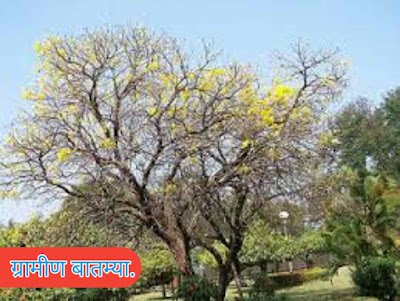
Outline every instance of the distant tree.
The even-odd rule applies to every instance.
[[[383,103],[379,108],[379,112],[381,121],[381,135],[382,139],[375,141],[378,151],[375,157],[379,170],[394,177],[399,180],[400,178],[400,120],[400,87],[389,92],[384,96]]]
[[[255,265],[260,267],[261,271],[266,272],[268,264],[292,260],[297,258],[305,260],[308,263],[310,255],[318,253],[326,250],[326,244],[323,232],[322,230],[309,230],[295,236],[286,236],[274,230],[260,219],[252,223],[245,235],[244,243],[241,255],[242,260],[246,265],[251,266]]]
[[[364,99],[351,103],[336,115],[334,122],[333,129],[334,134],[339,143],[335,145],[338,152],[340,164],[348,166],[362,174],[367,174],[366,169],[374,169],[384,174],[400,179],[400,155],[399,140],[400,134],[399,130],[400,110],[400,89],[398,88],[388,92],[383,98],[383,102],[374,108],[368,100]]]
[[[335,117],[334,134],[339,143],[335,145],[339,153],[339,161],[340,165],[344,165],[358,171],[360,175],[367,175],[368,160],[375,160],[377,151],[380,146],[382,131],[381,121],[376,111],[364,98],[349,105]]]

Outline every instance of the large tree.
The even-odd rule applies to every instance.
[[[4,148],[2,164],[3,196],[11,195],[17,189],[22,196],[52,197],[70,195],[85,201],[89,192],[81,184],[107,183],[120,189],[120,196],[111,198],[115,215],[128,214],[152,231],[168,245],[181,272],[187,275],[192,273],[189,257],[190,248],[197,244],[213,254],[220,266],[220,290],[218,299],[223,300],[231,271],[240,274],[239,252],[243,242],[243,234],[251,217],[265,201],[282,197],[302,187],[306,182],[303,177],[315,159],[314,146],[319,133],[316,127],[327,105],[340,91],[344,83],[343,67],[336,59],[336,52],[313,53],[300,46],[295,47],[295,56],[279,57],[280,79],[276,79],[268,87],[250,67],[239,64],[221,64],[216,54],[206,44],[201,52],[188,53],[175,39],[153,33],[141,28],[117,28],[86,32],[81,35],[64,38],[53,36],[36,45],[40,65],[35,83],[24,91],[24,98],[33,102],[33,109],[21,115],[17,120]],[[213,247],[215,240],[221,242],[229,251],[228,260],[223,261]]]

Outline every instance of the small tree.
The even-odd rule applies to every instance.
[[[142,264],[142,272],[141,277],[138,284],[147,287],[151,287],[157,285],[162,285],[162,294],[164,299],[166,295],[165,285],[172,282],[173,276],[177,273],[176,264],[172,255],[166,247],[162,245],[154,245],[151,249],[140,253],[139,254]]]
[[[328,221],[328,247],[334,256],[334,268],[347,264],[355,265],[357,269],[363,262],[364,258],[382,255],[390,255],[394,250],[394,243],[390,231],[393,226],[395,221],[386,209],[386,205],[383,198],[384,192],[391,188],[389,183],[385,177],[379,176],[368,176],[363,180],[358,177],[356,172],[348,169],[344,169],[343,178],[347,179],[348,183],[346,187],[348,192],[342,201],[337,201],[330,209],[330,217]]]

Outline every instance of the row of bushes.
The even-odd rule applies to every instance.
[[[269,275],[268,279],[269,278],[274,289],[280,289],[300,285],[306,282],[318,279],[324,278],[327,274],[327,270],[319,267],[316,267],[311,269],[305,270],[295,271],[291,273],[288,272]]]
[[[270,276],[266,273],[260,274],[256,277],[247,297],[243,300],[250,301],[270,301],[268,300],[280,301],[287,300],[287,296],[280,294],[275,296],[275,290],[287,287],[299,285],[305,282],[320,278],[326,274],[326,270],[321,268],[314,268],[314,269],[303,271],[299,271],[292,273],[283,273]],[[196,277],[193,277],[183,280],[178,290],[178,297],[184,297],[184,300],[197,301],[209,301],[213,295],[214,297],[217,291],[216,286],[204,278]]]

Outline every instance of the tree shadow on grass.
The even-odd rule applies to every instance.
[[[308,301],[329,301],[338,300],[343,301],[366,300],[364,301],[371,300],[376,300],[368,297],[356,297],[355,290],[351,288],[346,288],[348,289],[335,290],[333,293],[332,290],[326,289],[317,290],[313,291],[291,292],[286,292],[286,294],[291,300]]]

